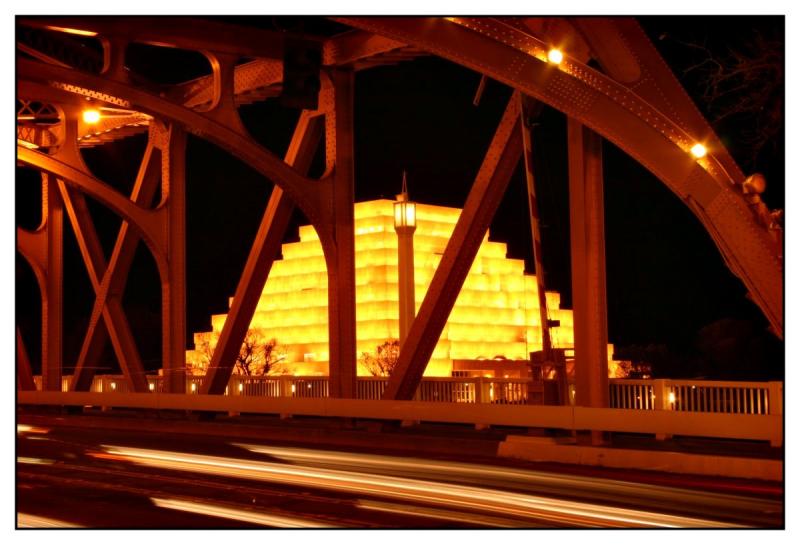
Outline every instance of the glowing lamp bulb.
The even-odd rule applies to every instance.
[[[83,121],[88,124],[94,124],[99,122],[101,115],[99,110],[93,109],[88,109],[83,111]]]
[[[697,143],[692,147],[690,151],[691,151],[692,155],[699,159],[700,158],[704,157],[707,153],[707,151],[704,145]]]
[[[563,59],[563,53],[558,49],[554,48],[549,50],[547,57],[549,62],[557,65],[561,63]]]

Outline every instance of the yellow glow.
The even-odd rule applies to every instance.
[[[416,203],[405,201],[394,202],[394,227],[397,228],[409,227],[411,228],[416,227]]]
[[[96,32],[78,29],[54,26],[45,26],[46,29],[75,35],[91,37],[97,36]]]
[[[690,150],[692,154],[697,158],[703,158],[707,154],[707,150],[705,146],[701,143],[697,143]]]
[[[149,383],[149,389],[150,391],[154,391],[155,385],[153,383]]]
[[[675,394],[674,392],[669,392],[668,397],[669,404],[670,403],[675,403],[676,399]]]
[[[558,48],[553,48],[548,51],[547,57],[549,62],[556,65],[560,64],[563,60],[563,54]]]
[[[99,110],[95,109],[88,109],[83,111],[82,117],[84,122],[88,124],[95,124],[99,122],[101,118],[101,114]]]
[[[508,259],[506,244],[489,240],[487,232],[426,369],[425,376],[451,376],[453,359],[491,359],[499,355],[510,359],[527,360],[531,351],[541,350],[541,329],[536,277],[525,273],[523,259]],[[287,372],[303,375],[327,374],[329,361],[327,269],[319,238],[312,226],[300,226],[300,241],[282,245],[282,259],[275,261],[250,325],[266,339],[275,338],[286,351]],[[354,204],[355,240],[357,352],[371,352],[386,340],[399,338],[398,303],[397,235],[394,230],[395,202],[384,199]],[[414,265],[416,308],[420,307],[460,215],[459,209],[415,203]],[[550,329],[554,347],[573,348],[573,319],[571,310],[560,308],[560,295],[556,292],[546,292],[549,318],[561,321],[559,326]],[[212,331],[196,333],[194,337],[196,347],[207,342],[213,349],[228,315],[212,315]],[[202,353],[190,350],[187,354],[188,366],[193,374],[204,374]]]

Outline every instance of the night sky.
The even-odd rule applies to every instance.
[[[744,324],[757,348],[748,377],[782,378],[783,344],[765,331],[768,325],[758,308],[745,298],[745,286],[730,273],[709,236],[687,207],[650,173],[607,141],[604,147],[609,340],[619,347],[654,344],[685,351],[696,345],[702,328],[726,320]],[[399,191],[403,169],[408,171],[409,191],[413,200],[461,208],[512,90],[504,85],[490,80],[478,108],[471,103],[480,78],[479,74],[432,56],[414,61],[357,72],[355,105],[356,200],[391,198]],[[187,347],[193,332],[210,329],[210,314],[226,313],[272,185],[247,166],[207,142],[190,135],[187,152]],[[562,306],[571,308],[565,116],[545,107],[534,133],[537,185],[543,225],[543,246],[547,288],[562,293]],[[702,109],[698,79],[682,71],[696,61],[696,53],[678,42],[704,43],[714,52],[745,43],[756,32],[783,40],[783,17],[645,17],[638,20]],[[160,366],[160,295],[155,263],[141,244],[128,281],[124,302],[146,367],[154,370]],[[65,230],[65,366],[77,360],[94,295],[70,228]],[[492,240],[508,242],[509,257],[525,259],[528,272],[533,271],[524,174],[521,162],[490,229]],[[738,138],[750,120],[732,119],[718,133],[746,172],[764,172],[769,184],[764,198],[770,208],[784,207],[784,158],[782,137],[752,160]],[[141,135],[83,152],[86,162],[98,177],[129,193],[147,137]],[[142,46],[130,52],[129,65],[159,82],[178,82],[211,71],[200,55],[158,50]],[[240,108],[244,123],[258,141],[277,154],[285,153],[298,112],[281,108],[272,100]],[[37,371],[39,355],[39,297],[33,273],[23,258],[17,257],[16,316]],[[39,222],[39,186],[37,173],[18,167],[16,185],[16,224],[33,229]],[[298,28],[330,35],[343,27],[318,19],[254,17],[236,21],[266,28]],[[101,206],[90,201],[91,211],[109,256],[120,221]],[[285,241],[297,240],[297,226],[308,222],[297,212]],[[320,152],[310,175],[320,176],[323,162]],[[104,358],[111,370],[117,367],[110,347]],[[181,72],[170,69],[177,61]]]

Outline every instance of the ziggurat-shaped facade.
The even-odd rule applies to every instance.
[[[454,360],[492,359],[501,356],[513,360],[527,360],[531,351],[541,350],[541,329],[536,278],[524,272],[524,260],[508,258],[506,243],[490,241],[487,232],[425,372],[425,376],[451,376]],[[321,245],[313,226],[300,226],[300,241],[282,245],[282,259],[275,261],[250,326],[265,339],[275,339],[286,353],[285,370],[298,375],[328,375],[327,271]],[[397,236],[394,230],[393,202],[388,199],[355,203],[355,244],[358,353],[375,351],[377,346],[399,336],[398,306]],[[460,209],[416,203],[417,227],[414,237],[414,266],[416,307],[418,311],[460,214]],[[550,320],[559,320],[560,326],[551,329],[553,345],[559,348],[573,348],[573,319],[571,310],[560,309],[560,295],[556,292],[546,292]],[[212,331],[194,334],[195,347],[207,341],[213,349],[227,315],[212,315]],[[199,351],[187,351],[187,364],[192,372],[204,374],[206,362]],[[370,374],[359,365],[358,375]]]

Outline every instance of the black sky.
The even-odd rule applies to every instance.
[[[762,333],[768,325],[757,307],[745,298],[745,287],[730,273],[701,224],[677,198],[649,172],[609,143],[604,143],[604,158],[608,283],[609,338],[618,346],[653,343],[681,346],[691,344],[702,327],[727,317],[747,321]],[[413,61],[359,72],[356,77],[356,200],[391,197],[398,192],[403,169],[407,170],[411,197],[417,201],[461,207],[511,92],[506,86],[490,80],[479,106],[471,105],[480,75],[438,58],[424,57]],[[272,185],[247,166],[207,142],[190,136],[187,152],[187,283],[188,343],[192,332],[210,329],[210,314],[226,312]],[[561,291],[563,306],[571,307],[565,117],[546,107],[534,132],[537,184],[543,224],[544,262],[548,289]],[[699,83],[681,72],[695,60],[678,41],[694,41],[722,50],[757,31],[783,37],[783,17],[646,17],[639,21],[693,97],[699,96]],[[140,246],[123,300],[147,367],[154,370],[160,363],[160,297],[157,272],[151,256]],[[65,241],[65,365],[76,360],[91,308],[92,291],[70,230]],[[526,259],[526,270],[533,272],[523,172],[518,168],[492,225],[491,239],[509,243],[509,257]],[[141,135],[83,152],[95,175],[129,193],[146,139]],[[281,108],[273,100],[240,108],[247,129],[266,147],[282,156],[288,144],[297,112]],[[165,58],[163,51],[140,46],[128,56],[131,67],[163,82],[181,81],[208,71],[207,62],[197,54]],[[37,335],[40,317],[38,289],[28,264],[17,258],[17,320],[35,361],[39,358]],[[16,186],[17,224],[32,229],[39,220],[38,176],[18,167]],[[765,153],[755,166],[771,182],[764,198],[771,208],[783,208],[783,142],[777,155]],[[108,256],[120,221],[94,202],[91,209]],[[301,20],[278,20],[293,28],[303,22],[306,31],[336,32],[338,26],[316,19]],[[719,133],[736,158],[738,127]],[[297,226],[308,222],[297,212],[285,240],[297,240]],[[247,18],[248,24],[269,28],[276,24],[273,18]],[[782,350],[782,343],[772,338],[771,351]],[[311,174],[321,174],[320,153]],[[106,360],[115,368],[113,353],[107,349]],[[168,68],[178,62],[180,73]]]

